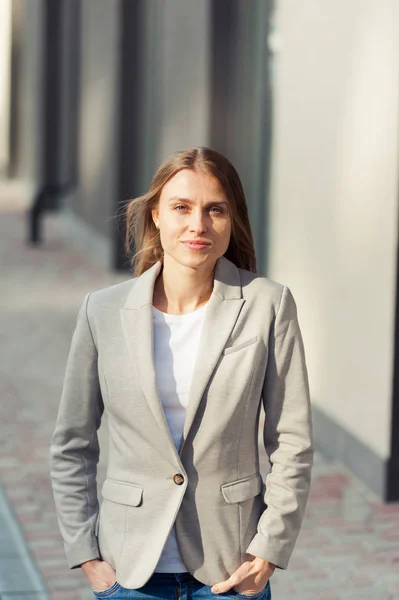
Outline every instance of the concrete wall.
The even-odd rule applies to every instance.
[[[6,173],[9,166],[9,146],[10,124],[11,74],[11,27],[12,23],[11,4],[11,0],[3,0],[0,4],[0,174]]]
[[[190,146],[207,144],[209,137],[210,78],[209,74],[210,32],[210,0],[201,0],[201,2],[187,2],[187,0],[169,0],[159,4],[161,11],[160,21],[161,25],[160,69],[159,92],[161,96],[161,124],[158,149],[158,155],[161,161],[173,152]]]
[[[79,192],[72,201],[74,211],[101,233],[108,237],[113,226],[109,218],[114,215],[116,202],[116,184],[118,157],[117,150],[118,123],[117,119],[118,103],[119,67],[119,34],[120,0],[85,0],[81,5],[81,50],[78,143]]]
[[[142,79],[137,88],[142,108],[139,118],[142,122],[140,137],[143,156],[140,160],[142,172],[133,176],[141,193],[145,191],[159,163],[174,151],[192,145],[204,145],[208,142],[209,108],[209,0],[188,4],[183,0],[147,0],[141,3],[142,35],[141,59],[144,65]],[[121,63],[120,44],[121,0],[86,0],[81,5],[81,54],[79,135],[79,192],[72,201],[74,211],[103,234],[110,237],[114,227],[113,219],[116,203],[125,198],[117,198],[118,131],[119,81]]]
[[[12,92],[13,96],[11,130],[11,153],[13,161],[13,175],[25,186],[27,195],[31,196],[42,175],[41,151],[40,153],[43,132],[42,91],[43,65],[42,60],[42,43],[44,32],[44,0],[13,0],[12,6],[13,20],[13,44],[12,53],[14,66],[13,71]]]
[[[393,0],[306,0],[299,2],[280,0],[277,4],[276,27],[281,49],[276,58],[272,201],[270,208],[270,234],[269,275],[290,286],[296,298],[306,346],[312,397],[315,406],[383,459],[389,455],[392,399],[392,374],[397,232],[398,179],[399,5]]]

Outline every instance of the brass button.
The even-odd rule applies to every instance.
[[[178,485],[182,485],[184,482],[184,478],[182,474],[178,473],[173,476],[174,483]]]

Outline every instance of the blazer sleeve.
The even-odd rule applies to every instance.
[[[273,329],[270,334],[268,360],[263,388],[263,403],[265,411],[263,438],[271,467],[265,481],[266,485],[264,497],[266,508],[258,521],[257,532],[246,552],[272,562],[282,569],[286,569],[300,530],[310,487],[314,451],[312,421],[309,388],[303,341],[298,322],[296,305],[290,290],[284,286]]]
[[[103,411],[103,404],[100,389],[97,365],[97,351],[89,324],[87,311],[90,294],[87,294],[78,314],[76,327],[73,335],[67,363],[59,409],[50,449],[52,485],[58,520],[65,547],[69,568],[79,567],[85,561],[100,557],[95,528],[99,508],[96,479],[99,454],[99,446],[97,434]]]

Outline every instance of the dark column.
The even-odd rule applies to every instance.
[[[272,0],[213,0],[212,5],[212,53],[211,74],[212,104],[210,128],[211,145],[224,154],[231,160],[239,172],[247,199],[257,258],[258,272],[265,273],[267,269],[267,212],[269,181],[271,134],[271,55],[268,49],[267,40],[273,6]]]
[[[139,188],[138,173],[143,164],[142,149],[140,145],[141,135],[142,95],[140,85],[143,79],[143,72],[144,66],[142,56],[143,41],[142,36],[143,6],[141,0],[122,0],[121,33],[121,64],[119,113],[119,120],[118,124],[119,136],[118,140],[119,148],[117,180],[117,191],[116,212],[118,216],[115,237],[113,267],[119,270],[130,269],[129,259],[126,255],[124,245],[125,232],[123,214],[126,203],[129,199],[138,195],[144,191]]]
[[[39,242],[41,237],[40,230],[41,215],[47,210],[55,210],[59,208],[64,195],[77,184],[77,145],[76,141],[77,123],[77,91],[79,68],[79,0],[45,0],[43,52],[42,61],[44,66],[42,83],[43,89],[43,138],[42,147],[37,150],[42,153],[42,166],[38,192],[30,212],[30,240],[35,243]]]
[[[397,257],[396,262],[397,264],[396,289],[395,330],[394,357],[393,391],[391,429],[391,443],[390,456],[387,462],[386,483],[386,489],[385,500],[389,502],[399,501],[399,245],[397,248]]]

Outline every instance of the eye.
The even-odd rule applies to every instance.
[[[176,207],[175,205],[175,210],[179,211],[177,212],[181,212],[185,210],[186,210],[187,207],[184,205],[177,205]]]
[[[216,207],[211,207],[210,211],[212,212],[221,213],[223,212],[221,208],[222,207],[214,206]]]

